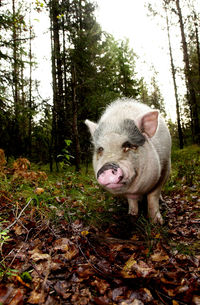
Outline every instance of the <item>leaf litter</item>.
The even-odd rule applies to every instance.
[[[80,219],[73,220],[69,212],[67,219],[63,213],[56,212],[57,222],[37,215],[34,205],[30,205],[24,210],[24,201],[18,200],[18,215],[23,211],[13,226],[10,225],[17,219],[12,206],[17,204],[12,193],[0,190],[1,215],[6,215],[7,223],[1,223],[1,231],[10,226],[9,237],[5,243],[1,242],[1,265],[0,304],[10,305],[39,304],[48,305],[52,304],[99,305],[139,305],[148,304],[152,305],[169,304],[200,304],[200,223],[199,219],[200,211],[200,205],[198,195],[190,199],[182,193],[177,193],[170,197],[165,197],[165,224],[164,228],[151,225],[143,216],[134,222],[126,216],[114,211],[110,213],[112,219],[101,227],[86,224]],[[29,163],[22,159],[20,164],[16,165],[17,171],[20,165],[20,179],[26,176],[30,179],[31,175],[21,174],[21,171],[27,171]],[[68,199],[63,199],[56,191],[55,203],[68,204]],[[38,190],[38,197],[44,193],[44,187]],[[32,174],[34,185],[37,174]],[[78,203],[74,202],[75,208],[79,209]],[[45,212],[52,210],[50,205]]]

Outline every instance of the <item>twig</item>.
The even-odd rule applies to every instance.
[[[49,257],[47,261],[47,268],[46,272],[42,285],[42,289],[45,293],[45,288],[47,291],[48,283],[47,285],[48,279],[48,277],[51,271],[51,261],[52,263],[51,256],[51,252],[52,252],[50,249],[49,256]]]
[[[139,246],[144,244],[143,243],[142,241],[134,240],[125,240],[111,237],[107,237],[101,234],[98,234],[98,235],[90,233],[90,235],[98,240],[109,244],[109,243],[114,244],[112,243],[128,244],[135,245]]]
[[[31,198],[21,211],[13,223],[12,223],[2,231],[9,230],[10,230],[10,228],[14,226],[17,222],[21,216],[25,209],[26,209],[33,199]]]

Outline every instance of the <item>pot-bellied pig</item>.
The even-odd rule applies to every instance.
[[[100,185],[113,194],[123,195],[128,199],[129,207],[129,213],[133,215],[138,215],[138,203],[143,195],[147,195],[148,209],[148,215],[153,222],[162,224],[163,220],[159,210],[159,199],[161,195],[161,188],[166,181],[169,175],[171,162],[170,158],[171,152],[171,138],[167,126],[158,111],[131,99],[119,99],[108,106],[97,124],[86,119],[85,122],[91,133],[94,146],[93,165],[96,177]]]

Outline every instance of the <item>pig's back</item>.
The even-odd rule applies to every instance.
[[[134,120],[135,119],[140,115],[149,111],[153,109],[144,104],[142,104],[134,100],[130,99],[119,99],[121,100],[117,100],[109,105],[106,109],[106,110],[101,117],[100,122],[108,121],[114,123],[116,122],[117,124],[121,121],[125,119],[130,119]]]

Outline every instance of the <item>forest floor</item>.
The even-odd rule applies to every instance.
[[[89,304],[106,305],[179,304],[200,304],[200,168],[200,147],[191,147],[182,151],[174,152],[172,158],[172,174],[163,194],[165,202],[160,205],[165,222],[163,226],[152,225],[147,218],[145,208],[141,210],[138,219],[133,220],[127,213],[128,208],[125,199],[113,197],[100,188],[94,179],[92,169],[87,172],[83,169],[82,173],[76,174],[70,167],[65,171],[52,174],[47,171],[40,171],[38,166],[31,165],[27,159],[20,159],[7,166],[1,150],[0,155],[0,281],[0,304],[11,305],[36,304],[54,305],[65,304],[85,305]]]

